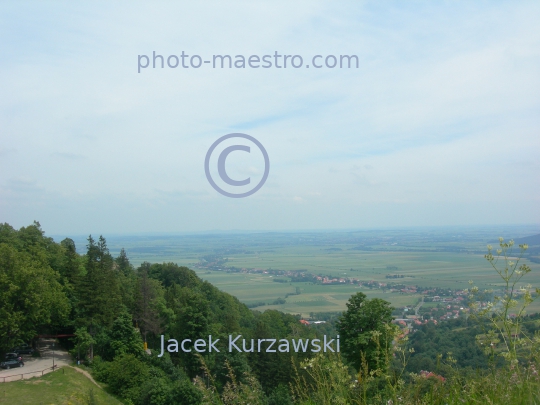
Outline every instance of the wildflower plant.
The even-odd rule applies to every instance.
[[[295,384],[291,384],[291,391],[295,400],[302,403],[327,405],[334,404],[349,404],[350,393],[354,390],[356,384],[351,378],[348,367],[343,363],[339,355],[318,354],[318,355],[300,363],[302,374],[299,373],[293,362],[295,373]]]
[[[246,404],[255,405],[265,405],[265,397],[258,380],[251,373],[246,373],[245,378],[245,382],[239,382],[231,365],[226,359],[225,366],[228,372],[229,381],[225,385],[221,394],[218,391],[215,379],[208,368],[202,356],[198,355],[201,366],[202,375],[195,378],[194,383],[197,388],[202,394],[202,399],[201,404],[206,405],[242,405]]]
[[[487,291],[493,293],[493,300],[482,307],[477,304],[478,298],[481,293],[479,288],[470,281],[469,297],[471,301],[471,314],[481,320],[481,325],[489,324],[491,328],[482,335],[477,336],[477,340],[487,354],[494,360],[497,353],[511,363],[517,362],[519,357],[524,355],[524,350],[528,349],[529,357],[536,354],[540,340],[536,337],[527,335],[521,327],[528,306],[537,299],[540,291],[537,287],[531,294],[532,286],[529,284],[523,287],[520,283],[525,275],[531,272],[531,268],[527,264],[522,263],[524,254],[528,247],[526,244],[519,245],[520,252],[517,258],[513,258],[514,241],[505,242],[503,238],[499,238],[499,246],[494,255],[492,246],[488,244],[488,253],[484,256],[503,281],[503,286],[501,295],[493,291]]]

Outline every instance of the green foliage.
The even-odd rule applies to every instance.
[[[339,359],[321,359],[322,366],[312,360],[301,364],[308,370],[309,379],[298,375],[292,390],[301,404],[325,403],[370,404],[476,404],[480,403],[499,404],[521,404],[538,403],[540,399],[539,352],[538,335],[528,339],[522,329],[524,310],[534,298],[522,289],[521,306],[516,298],[516,281],[529,272],[526,266],[517,267],[516,263],[508,259],[507,249],[511,248],[512,243],[505,244],[501,239],[501,248],[498,254],[503,253],[505,267],[501,269],[495,268],[505,283],[505,295],[497,300],[497,305],[487,304],[488,311],[475,304],[474,298],[479,291],[473,287],[471,294],[477,322],[470,327],[469,340],[474,341],[472,334],[487,324],[492,324],[491,333],[484,333],[476,340],[481,344],[489,340],[493,343],[486,352],[492,355],[498,354],[508,361],[490,369],[466,372],[456,367],[458,360],[450,353],[436,355],[436,368],[445,370],[446,378],[432,372],[404,373],[414,348],[407,349],[406,339],[397,339],[393,345],[388,345],[388,339],[384,339],[384,331],[372,330],[371,339],[379,353],[385,354],[378,363],[378,368],[369,367],[365,351],[361,351],[361,365],[356,379],[347,374]],[[434,330],[431,326],[422,328],[423,335],[413,336],[417,343],[424,341]],[[444,334],[449,335],[447,328],[436,332],[440,343]],[[493,265],[495,260],[490,252],[485,258]],[[505,342],[497,345],[496,339],[500,339]],[[390,329],[387,336],[394,335]],[[519,337],[520,331],[526,338]],[[323,364],[329,360],[332,364]],[[515,311],[513,318],[510,311]],[[386,324],[386,329],[393,328]]]
[[[86,327],[78,327],[75,332],[75,337],[73,340],[75,344],[73,349],[70,353],[75,357],[79,357],[79,360],[84,360],[89,349],[95,342],[94,338],[91,336]]]
[[[202,395],[202,403],[206,404],[225,405],[243,405],[247,404],[258,405],[266,405],[266,399],[259,382],[252,374],[248,373],[244,376],[244,381],[239,381],[233,369],[227,361],[225,363],[229,380],[225,385],[221,394],[219,393],[215,384],[215,380],[210,371],[207,367],[202,358],[200,358],[202,364],[203,374],[206,378],[197,377],[194,382]]]
[[[6,224],[0,225],[0,351],[23,341],[27,341],[34,337],[41,326],[56,324],[65,322],[70,311],[70,305],[61,282],[60,274],[50,264],[58,264],[60,259],[52,256],[61,255],[61,250],[57,249],[51,254],[53,243],[49,238],[45,238],[38,223],[17,231]]]
[[[518,284],[524,276],[532,271],[527,264],[520,264],[528,245],[519,245],[520,253],[516,260],[512,257],[514,241],[506,243],[503,238],[499,238],[499,248],[494,256],[492,252],[492,246],[488,244],[488,253],[485,258],[501,278],[504,286],[502,296],[495,295],[492,302],[488,302],[484,308],[479,306],[477,297],[482,292],[471,283],[470,296],[471,301],[470,308],[473,316],[489,323],[491,328],[482,335],[478,335],[478,342],[492,358],[497,354],[514,364],[527,352],[527,361],[537,356],[540,343],[540,339],[525,333],[521,326],[527,307],[537,298],[540,293],[538,288],[533,289],[531,285],[522,286]]]
[[[81,273],[82,275],[81,261],[76,251],[75,242],[71,239],[67,238],[62,240],[60,244],[62,247],[64,253],[62,263],[60,270],[60,274],[67,279],[68,282],[74,285],[80,281]]]
[[[134,271],[133,264],[132,266],[127,256],[127,254],[124,248],[122,248],[118,257],[114,259],[115,265],[117,270],[122,274],[127,277],[129,277]]]
[[[157,358],[161,335],[179,340],[213,337],[226,341],[229,334],[241,334],[244,339],[319,339],[322,332],[333,337],[336,314],[318,315],[329,322],[319,327],[300,325],[299,317],[273,310],[263,312],[251,311],[234,297],[201,280],[190,269],[170,263],[156,264],[143,263],[135,272],[124,250],[113,260],[103,237],[96,241],[89,237],[86,255],[78,255],[72,239],[65,239],[59,244],[44,236],[39,223],[16,231],[7,224],[0,225],[0,351],[41,333],[75,333],[73,354],[99,353],[91,364],[95,377],[126,403],[151,405],[186,404],[261,404],[269,405],[316,404],[389,404],[536,403],[540,400],[538,320],[524,317],[526,309],[540,292],[522,284],[522,279],[531,269],[520,261],[526,246],[517,260],[511,252],[513,243],[501,241],[496,257],[490,246],[486,258],[504,282],[503,294],[471,288],[472,316],[468,319],[418,326],[408,341],[391,322],[392,309],[386,301],[367,298],[362,292],[352,296],[337,324],[344,358],[330,353],[238,353],[173,353]],[[82,391],[70,399],[73,403],[93,403],[92,394],[82,395]],[[153,353],[143,352],[143,336]],[[482,306],[491,296],[494,302]]]
[[[148,332],[158,335],[162,329],[162,319],[166,317],[167,308],[164,296],[165,290],[160,281],[148,277],[148,271],[146,267],[140,267],[135,285],[134,298],[134,317],[138,324],[146,340]]]
[[[200,337],[206,337],[210,334],[209,323],[210,316],[209,303],[201,293],[192,290],[186,287],[180,287],[174,284],[167,289],[166,297],[168,305],[174,313],[174,322],[170,323],[167,331],[178,340],[189,339],[193,341]],[[194,377],[199,372],[199,363],[192,353],[187,353],[181,352],[176,355],[180,358],[190,377]]]
[[[201,403],[203,395],[195,386],[189,379],[180,379],[175,382],[172,389],[172,399],[173,401],[171,405],[179,404],[192,405],[197,405]]]
[[[293,365],[312,355],[312,353],[293,352],[285,353],[267,353],[265,350],[260,352],[252,353],[248,358],[251,369],[260,382],[265,392],[269,394],[280,385],[289,385],[294,372]],[[256,340],[261,339],[295,339],[301,338],[303,339],[320,337],[314,329],[305,326],[299,323],[299,317],[273,310],[268,310],[263,313],[255,312],[256,321],[250,337]],[[263,342],[263,347],[266,347]]]
[[[218,389],[222,389],[229,380],[229,371],[225,364],[228,364],[238,378],[242,381],[244,376],[250,374],[252,370],[249,364],[249,358],[243,353],[223,351],[215,355],[215,364],[218,365],[215,369],[214,374],[215,384]]]
[[[267,399],[267,405],[294,405],[288,389],[286,385],[279,385],[270,393]]]
[[[41,377],[28,380],[20,380],[1,384],[0,404],[5,405],[123,405],[121,402],[103,389],[95,386],[93,382],[81,373],[69,367],[64,367],[54,372],[48,373]]]
[[[84,399],[86,405],[98,405],[98,400],[95,391],[94,387],[90,387],[85,396]]]
[[[315,357],[301,363],[301,368],[305,372],[301,375],[296,371],[295,383],[292,388],[294,400],[302,402],[325,405],[338,404],[345,404],[349,402],[351,394],[352,381],[348,371],[348,367],[343,363],[340,356],[334,356],[323,354],[319,354]]]
[[[138,356],[143,354],[143,344],[140,333],[133,326],[131,316],[126,312],[122,312],[114,322],[110,331],[107,335],[107,340],[109,351],[109,359],[126,354],[132,354]]]
[[[417,331],[409,336],[410,347],[414,348],[414,353],[412,354],[407,367],[408,371],[419,373],[422,370],[430,370],[434,371],[438,368],[437,361],[437,355],[441,353],[446,353],[451,352],[457,361],[456,365],[461,368],[467,368],[474,370],[479,368],[484,369],[488,367],[488,357],[476,341],[476,336],[482,333],[482,327],[476,322],[469,319],[466,327],[463,319],[445,321],[437,325],[430,322],[424,325],[418,327]],[[445,375],[445,370],[439,369],[438,371]]]
[[[141,388],[141,394],[136,403],[142,405],[166,405],[173,404],[173,390],[172,383],[168,379],[161,377],[153,377],[144,382]]]
[[[141,394],[141,387],[150,375],[150,369],[145,363],[132,354],[125,354],[115,358],[112,362],[105,362],[96,357],[94,367],[94,376],[100,381],[107,383],[111,391],[115,394],[134,402],[137,401]]]
[[[381,299],[376,298],[369,300],[364,293],[359,292],[352,296],[347,304],[347,310],[339,320],[337,326],[341,339],[341,349],[346,359],[359,371],[361,367],[361,353],[364,353],[369,369],[376,369],[382,366],[385,353],[381,352],[372,338],[372,332],[376,331],[381,333],[382,339],[386,339],[382,343],[382,347],[388,347],[394,336],[386,334],[384,327],[392,321],[392,308],[388,302]]]
[[[175,284],[182,287],[186,287],[195,288],[201,285],[201,281],[194,272],[186,267],[179,266],[174,263],[152,264],[144,262],[141,266],[141,268],[147,267],[148,273],[150,277],[160,280],[165,287],[169,287]]]
[[[86,273],[83,277],[78,288],[79,302],[79,321],[93,328],[96,325],[110,326],[121,310],[121,302],[118,279],[113,268],[113,259],[108,250],[105,239],[101,235],[96,245],[93,238],[89,236],[87,250],[85,267]]]

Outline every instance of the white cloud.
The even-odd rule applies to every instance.
[[[22,227],[37,218],[53,232],[70,231],[86,233],[88,228],[117,232],[222,229],[260,229],[487,223],[494,221],[527,223],[540,221],[535,205],[540,198],[538,173],[540,88],[540,52],[539,5],[534,3],[473,4],[453,3],[421,4],[307,1],[303,2],[211,2],[184,4],[169,3],[48,5],[4,3],[0,6],[0,35],[4,56],[0,64],[0,93],[10,96],[0,99],[0,219]],[[214,192],[206,180],[202,164],[208,147],[222,134],[245,131],[263,142],[271,158],[271,170],[267,183],[259,192],[245,200],[229,200]],[[203,55],[288,53],[301,55],[358,53],[361,67],[357,70],[275,69],[218,70],[208,69],[149,69],[137,74],[137,55],[154,51],[167,55],[184,51]],[[258,175],[261,167],[234,165],[239,175]],[[28,195],[32,188],[41,194],[35,202]]]

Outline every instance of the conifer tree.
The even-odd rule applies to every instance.
[[[148,332],[152,333],[156,335],[160,333],[161,329],[160,307],[165,305],[164,300],[164,289],[159,281],[148,277],[147,267],[143,266],[139,269],[139,276],[137,280],[137,285],[135,301],[135,318],[144,338],[144,342],[147,342],[147,336]]]
[[[119,255],[115,260],[116,266],[119,272],[121,272],[123,275],[128,276],[132,274],[133,272],[133,267],[130,262],[127,256],[127,254],[124,248],[121,248],[120,254]]]
[[[113,268],[113,259],[108,250],[105,239],[101,235],[96,245],[95,241],[90,234],[88,241],[85,267],[86,273],[81,281],[79,291],[79,322],[89,327],[90,333],[94,335],[96,326],[110,326],[122,309],[117,276]],[[90,347],[90,358],[93,359],[93,346]]]
[[[63,248],[63,255],[64,259],[62,268],[61,269],[61,275],[67,279],[70,284],[75,285],[78,283],[80,275],[79,261],[79,257],[76,251],[76,246],[74,241],[70,238],[66,238],[60,242],[60,243]]]

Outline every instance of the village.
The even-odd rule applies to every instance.
[[[401,280],[415,277],[398,274],[389,274],[384,277],[389,281],[363,280],[357,277],[338,277],[334,275],[314,274],[301,270],[282,270],[274,269],[225,267],[226,259],[215,257],[213,261],[201,261],[196,267],[232,273],[263,274],[273,278],[273,282],[284,283],[291,283],[308,282],[321,285],[355,285],[373,290],[377,289],[385,293],[394,293],[412,295],[421,295],[416,304],[396,308],[393,313],[395,318],[393,322],[401,328],[404,334],[413,333],[423,324],[432,323],[437,324],[441,322],[462,317],[468,318],[471,304],[467,290],[405,284]],[[476,307],[485,308],[487,304],[493,298],[494,290],[482,297],[483,301],[476,301]],[[323,321],[303,320],[302,323],[309,324],[325,323]],[[299,294],[299,288],[295,294]]]

